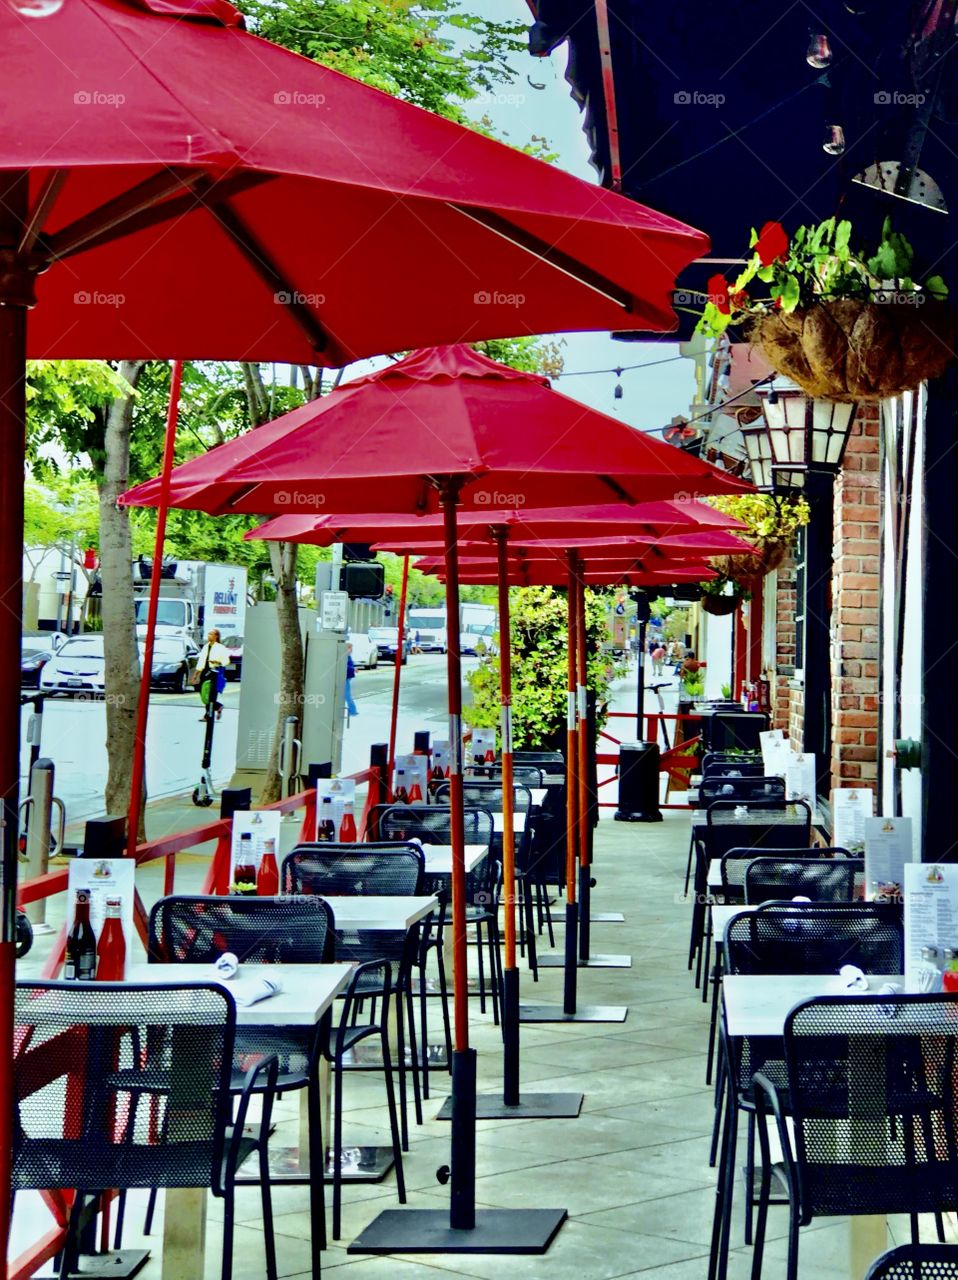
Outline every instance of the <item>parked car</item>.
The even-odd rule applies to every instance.
[[[372,638],[371,631],[364,633],[357,633],[349,632],[348,641],[352,646],[352,656],[355,667],[371,670],[375,669],[378,663],[379,653],[378,647]]]
[[[243,635],[229,635],[224,637],[222,642],[229,652],[230,658],[229,665],[226,670],[227,681],[240,681],[242,674],[243,646]]]
[[[59,631],[29,631],[23,633],[21,644],[21,685],[39,689],[41,673],[44,666],[67,640],[66,634]]]
[[[464,655],[476,655],[480,653],[497,653],[497,648],[494,641],[496,627],[489,625],[481,627],[471,627],[463,631],[460,638],[460,652]]]
[[[377,647],[379,657],[394,663],[397,651],[399,631],[397,627],[372,627],[369,633],[370,637]],[[406,663],[412,647],[412,640],[408,630],[404,630],[402,664]]]
[[[103,696],[105,689],[105,662],[102,634],[92,634],[69,639],[42,668],[40,686],[42,692],[52,694]],[[154,641],[151,686],[156,689],[187,694],[191,689],[189,678],[199,650],[178,637],[158,638]],[[140,641],[139,648],[141,662],[145,647]]]

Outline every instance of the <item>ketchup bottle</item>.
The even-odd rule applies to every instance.
[[[275,838],[264,838],[262,853],[256,879],[256,891],[258,896],[275,896],[279,891],[279,874],[275,851]]]
[[[345,804],[339,834],[339,839],[340,843],[352,843],[357,841],[357,831],[352,806],[351,804]]]
[[[96,979],[104,981],[122,981],[125,975],[126,945],[121,920],[121,898],[117,896],[108,896],[105,905],[105,920],[100,936],[97,948],[97,958]]]

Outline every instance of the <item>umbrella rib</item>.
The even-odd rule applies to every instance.
[[[638,500],[631,495],[609,475],[599,474],[596,478],[609,487],[620,501],[633,505],[637,504]]]
[[[138,184],[121,195],[75,221],[43,240],[47,265],[83,250],[104,239],[114,239],[120,227],[125,235],[132,229],[129,225],[138,215],[159,213],[166,218],[169,205],[162,203],[173,193],[194,187],[205,176],[199,171],[171,169],[163,171]]]
[[[43,183],[36,202],[30,211],[24,225],[17,252],[22,255],[32,252],[41,233],[43,226],[59,195],[67,175],[66,170],[56,169],[49,173]]]
[[[306,306],[298,300],[301,295],[283,275],[271,256],[243,219],[225,198],[212,201],[212,210],[247,262],[273,292],[277,303],[283,297],[281,304],[301,329],[316,351],[324,352],[330,347],[330,340],[324,328]]]
[[[605,276],[589,267],[540,238],[490,210],[449,202],[449,207],[552,266],[623,308],[625,312],[631,314],[634,309],[634,297]]]

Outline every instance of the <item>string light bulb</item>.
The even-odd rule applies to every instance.
[[[808,65],[816,69],[824,69],[831,65],[833,58],[831,46],[826,34],[820,32],[811,34],[806,54],[806,61]]]
[[[623,397],[623,389],[620,381],[617,382],[614,389],[614,400],[621,400]],[[621,378],[623,372],[623,368],[617,368],[613,371],[616,375],[617,379]]]
[[[844,131],[841,125],[826,125],[822,148],[827,154],[835,156],[841,155],[845,150],[846,145]]]
[[[7,0],[7,4],[12,11],[22,17],[41,19],[55,15],[62,7],[64,0]]]

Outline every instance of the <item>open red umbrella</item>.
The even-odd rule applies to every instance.
[[[351,1246],[358,1252],[393,1252],[456,1247],[455,1231],[476,1227],[474,1173],[477,1059],[469,1044],[462,788],[457,519],[459,505],[529,507],[662,498],[692,491],[707,493],[741,491],[750,488],[694,458],[550,390],[547,379],[507,368],[463,346],[421,351],[174,469],[168,489],[172,505],[216,512],[325,509],[341,517],[378,507],[406,517],[415,512],[441,511],[446,545],[451,824],[454,1005],[452,1199],[449,1229],[399,1211],[387,1211]],[[149,481],[124,496],[127,503],[148,505],[158,500],[159,481]],[[518,982],[511,979],[506,994],[518,1001]]]

